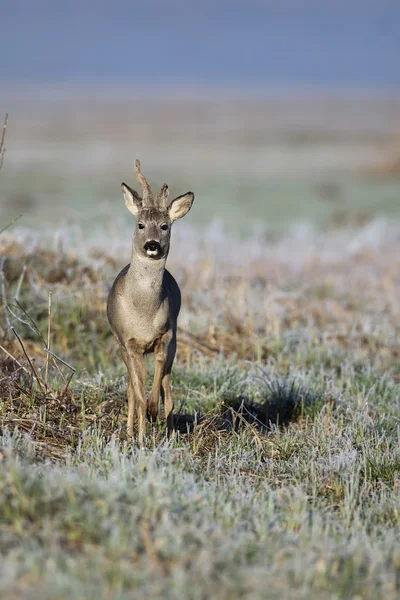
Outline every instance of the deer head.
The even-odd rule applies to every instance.
[[[169,193],[167,184],[163,185],[159,193],[154,198],[149,184],[140,169],[140,163],[137,159],[134,166],[135,176],[142,189],[142,197],[126,184],[122,183],[123,194],[126,206],[131,213],[136,217],[136,226],[133,239],[133,249],[141,256],[154,260],[159,260],[168,256],[170,242],[171,226],[174,221],[183,217],[189,212],[194,200],[194,195],[191,191],[175,198],[169,205],[167,202]]]

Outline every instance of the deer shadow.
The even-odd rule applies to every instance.
[[[262,389],[258,399],[254,400],[244,394],[236,394],[232,391],[225,394],[222,399],[221,410],[212,420],[213,428],[220,431],[233,432],[238,432],[249,424],[265,434],[276,427],[283,428],[303,417],[313,418],[321,409],[327,400],[322,394],[316,393],[307,389],[293,378],[272,378],[263,371],[263,375],[254,377],[262,382]],[[206,417],[199,414],[195,415],[187,414],[173,414],[174,429],[182,433],[190,433],[197,424],[201,424]]]

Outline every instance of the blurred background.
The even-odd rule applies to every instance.
[[[250,235],[254,229],[276,236],[299,223],[319,228],[363,224],[375,218],[400,219],[400,3],[396,0],[280,0],[215,1],[161,0],[71,1],[16,0],[0,3],[1,26],[0,115],[9,114],[4,165],[0,177],[0,227],[22,212],[17,226],[42,232],[77,223],[85,232],[114,231],[133,224],[122,200],[120,182],[134,183],[133,159],[140,157],[143,170],[154,188],[168,181],[173,195],[193,190],[197,197],[188,221],[200,227],[214,227],[231,235]]]

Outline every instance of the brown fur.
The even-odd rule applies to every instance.
[[[135,173],[143,192],[143,199],[126,184],[122,184],[126,206],[136,217],[136,225],[132,246],[131,262],[116,277],[108,297],[107,314],[111,328],[119,343],[122,356],[128,371],[128,419],[127,430],[130,438],[133,434],[134,417],[136,412],[138,436],[141,443],[145,430],[145,420],[146,412],[153,422],[157,417],[160,392],[164,405],[164,413],[169,431],[172,431],[172,413],[173,405],[170,384],[170,374],[176,350],[176,338],[177,322],[181,301],[179,286],[165,267],[169,250],[171,226],[173,221],[184,216],[191,208],[194,198],[191,192],[175,198],[167,208],[168,188],[165,184],[154,200],[150,187],[140,170],[140,162],[135,161]],[[145,385],[145,370],[144,355],[153,351],[155,355],[155,373],[151,394],[147,404]],[[156,250],[149,249],[149,243],[156,246]],[[158,253],[150,256],[149,252]]]

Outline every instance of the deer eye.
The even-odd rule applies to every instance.
[[[138,223],[138,229],[142,230],[146,227],[145,226],[143,223]]]
[[[168,226],[167,224],[163,224],[162,223],[161,228],[163,231],[167,231],[168,230]]]

